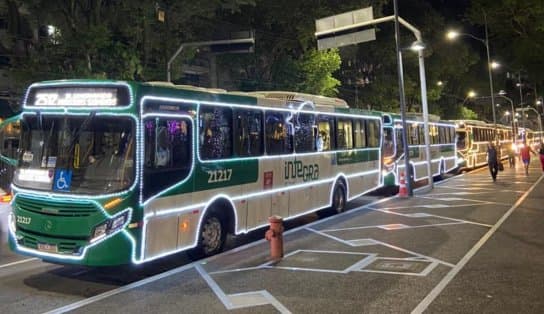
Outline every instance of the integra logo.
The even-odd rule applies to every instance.
[[[284,170],[285,174],[285,179],[287,180],[289,179],[302,178],[304,182],[319,179],[319,167],[317,164],[309,165],[305,165],[300,161],[294,160],[296,161],[289,161],[285,162],[285,166]]]

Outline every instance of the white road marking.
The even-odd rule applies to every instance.
[[[378,240],[372,239],[377,245],[381,245],[415,256],[424,258],[428,260],[436,261],[444,265],[451,267],[455,266],[450,263],[442,261],[433,257],[428,256],[418,253],[386,243]],[[339,238],[317,230],[310,228],[305,228],[308,230],[342,243],[346,244],[353,247],[357,247],[357,245],[350,241],[358,240],[356,239],[348,240],[344,240]]]
[[[228,310],[250,307],[269,304],[273,306],[281,313],[292,313],[284,306],[273,296],[265,290],[256,291],[227,295],[203,268],[199,264],[195,264],[195,268],[208,285]]]
[[[421,313],[427,309],[428,307],[445,288],[454,278],[469,261],[479,250],[513,212],[527,197],[543,179],[544,175],[540,177],[530,188],[525,194],[521,196],[518,200],[499,220],[465,255],[431,291],[413,310],[411,313]]]
[[[31,258],[27,259],[21,260],[14,262],[1,265],[0,264],[0,268],[4,268],[20,264],[25,263],[32,261],[36,261],[40,259],[37,258]]]
[[[69,312],[90,304],[130,290],[161,279],[184,271],[195,266],[192,264],[188,264],[171,270],[166,272],[161,273],[147,278],[103,293],[56,309],[43,313],[45,314],[53,314]]]

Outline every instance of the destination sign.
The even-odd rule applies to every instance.
[[[68,86],[64,87],[39,87],[31,91],[27,100],[27,106],[46,107],[111,107],[129,105],[129,100],[128,89],[123,87],[71,87]]]

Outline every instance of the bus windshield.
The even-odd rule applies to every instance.
[[[85,116],[49,116],[43,115],[25,116],[22,121],[21,144],[19,155],[19,165],[14,177],[13,183],[18,187],[60,192],[68,192],[76,194],[86,194],[109,193],[126,189],[134,182],[134,122],[130,118],[97,116],[92,113]]]
[[[456,132],[457,138],[457,148],[458,150],[462,150],[466,148],[466,131],[458,131]]]

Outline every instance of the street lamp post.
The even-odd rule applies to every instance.
[[[514,144],[515,142],[516,134],[515,129],[515,125],[514,121],[515,113],[513,102],[514,101],[510,98],[504,95],[504,91],[502,89],[497,96],[507,100],[510,102],[511,106],[512,120],[511,125],[512,123],[512,138]]]
[[[414,46],[413,48],[418,52],[420,81],[421,97],[424,129],[425,133],[424,137],[426,157],[427,170],[429,177],[429,188],[433,188],[432,174],[430,165],[431,161],[430,147],[429,124],[427,97],[424,58],[424,51]],[[344,32],[349,30],[393,21],[396,25],[401,24],[413,33],[419,43],[423,43],[421,32],[405,20],[398,16],[398,8],[397,8],[394,15],[383,17],[336,28],[327,29],[315,33],[315,36],[318,38],[339,32]],[[407,147],[405,147],[405,171],[409,172],[409,156]],[[406,119],[402,117],[403,129],[403,137],[406,138]],[[409,196],[413,194],[409,179],[406,184]],[[397,54],[400,60],[401,55],[400,51]],[[396,0],[393,5],[396,6]],[[407,143],[406,139],[403,143]]]
[[[485,35],[485,39],[482,39],[471,34],[465,33],[460,33],[453,31],[447,32],[447,39],[454,39],[460,35],[469,37],[476,40],[480,42],[484,45],[486,49],[487,61],[488,74],[489,78],[490,90],[490,95],[492,106],[493,121],[495,130],[495,137],[496,135],[496,116],[494,92],[492,74],[492,63],[490,57],[489,44],[488,35],[487,18],[484,11]]]

